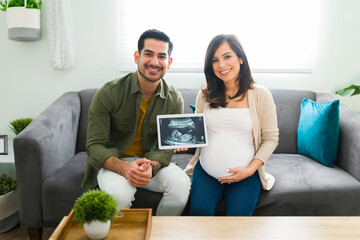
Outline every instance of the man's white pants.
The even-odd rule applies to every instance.
[[[173,163],[171,162],[169,166],[161,168],[146,187],[142,188],[155,192],[163,193],[163,196],[157,208],[156,215],[159,216],[178,216],[182,214],[187,202],[190,189],[190,179],[182,169]],[[103,167],[99,172],[97,176],[98,184],[101,190],[110,194],[118,201],[118,208],[126,209],[130,208],[132,204],[131,202],[135,200],[134,196],[137,190],[136,187],[132,186],[125,177]],[[122,160],[130,162],[140,158],[138,157],[131,157],[127,158],[123,158]]]

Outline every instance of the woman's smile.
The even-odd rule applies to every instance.
[[[239,75],[240,71],[240,65],[243,60],[237,56],[235,52],[232,49],[227,42],[223,42],[215,52],[212,63],[213,69],[216,76],[225,82],[234,81],[236,81]]]

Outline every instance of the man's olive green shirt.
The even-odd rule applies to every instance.
[[[81,186],[84,191],[88,190],[97,186],[97,175],[100,169],[103,168],[104,163],[109,157],[114,156],[119,158],[131,144],[135,136],[138,119],[139,111],[143,95],[139,88],[138,82],[137,71],[118,79],[109,82],[97,91],[89,108],[89,112],[86,149],[88,158],[85,175]],[[183,100],[181,94],[173,87],[167,84],[162,78],[154,96],[151,100],[143,120],[141,128],[141,139],[142,151],[146,159],[159,161],[163,167],[168,166],[173,154],[172,150],[159,150],[157,133],[156,116],[162,114],[178,114],[183,112]]]

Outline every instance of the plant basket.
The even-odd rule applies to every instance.
[[[36,41],[40,40],[41,36],[40,13],[40,9],[26,8],[27,1],[25,0],[24,3],[24,7],[8,7],[6,15],[7,19],[8,33],[8,37],[10,40],[23,41]]]

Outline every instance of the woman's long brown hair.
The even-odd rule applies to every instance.
[[[236,53],[237,57],[242,59],[243,63],[240,68],[240,72],[237,81],[239,88],[237,92],[234,96],[229,96],[230,100],[236,98],[240,96],[240,100],[244,99],[245,96],[248,89],[252,88],[254,81],[252,77],[250,69],[246,55],[238,39],[235,35],[228,35],[222,34],[214,37],[209,44],[206,54],[205,59],[204,71],[206,79],[207,85],[202,91],[206,98],[206,101],[210,103],[210,107],[214,108],[223,107],[227,106],[227,101],[225,91],[225,86],[223,81],[215,75],[213,68],[213,58],[215,53],[219,46],[225,42],[227,42],[235,53]]]

